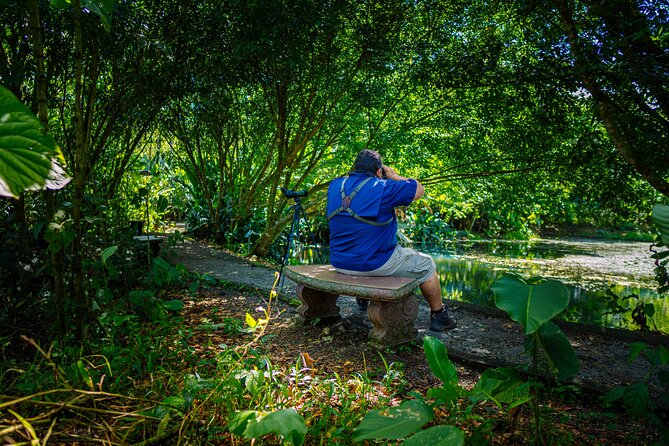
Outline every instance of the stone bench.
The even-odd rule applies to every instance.
[[[298,311],[303,322],[308,323],[317,320],[328,322],[340,319],[340,309],[336,304],[338,297],[342,295],[369,300],[367,315],[373,326],[368,335],[369,343],[372,347],[380,349],[409,342],[416,339],[417,331],[414,325],[418,312],[418,302],[413,293],[419,285],[417,279],[398,277],[376,277],[347,275],[339,273],[330,265],[286,266],[285,275],[296,283],[296,292],[302,304]]]
[[[144,245],[148,243],[152,253],[152,257],[156,257],[160,254],[161,244],[163,240],[161,237],[154,236],[150,235],[139,235],[133,236],[134,242]]]

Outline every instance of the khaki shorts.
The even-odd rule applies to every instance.
[[[420,284],[424,283],[435,273],[436,269],[433,259],[428,255],[415,250],[397,245],[392,255],[384,265],[372,271],[355,271],[336,268],[338,272],[345,274],[360,276],[387,276],[410,277],[418,279]]]

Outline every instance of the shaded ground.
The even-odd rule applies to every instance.
[[[324,373],[339,373],[366,372],[383,375],[390,364],[401,364],[411,388],[422,390],[439,385],[427,366],[420,342],[379,353],[365,345],[370,325],[365,313],[358,311],[354,299],[341,296],[338,302],[343,320],[331,326],[304,326],[297,324],[295,317],[298,303],[287,278],[281,293],[285,298],[275,304],[269,338],[266,344],[275,364],[291,365],[304,360],[305,353],[313,368]],[[559,401],[550,402],[568,430],[571,422],[578,442],[601,444],[644,444],[654,431],[633,420],[620,416],[615,421],[599,419],[598,411],[584,406],[588,400],[599,401],[594,396],[614,386],[643,381],[650,370],[644,360],[638,360],[630,366],[627,361],[629,342],[641,340],[653,345],[669,345],[667,337],[620,330],[608,330],[563,322],[562,327],[576,351],[580,362],[580,372],[573,382],[577,387],[565,387]],[[445,333],[428,332],[428,306],[421,301],[417,324],[420,338],[427,335],[438,337],[447,345],[449,356],[457,364],[461,383],[469,387],[478,380],[479,373],[489,366],[526,364],[523,348],[523,335],[519,326],[498,310],[457,302],[448,303],[458,322],[458,328]],[[236,288],[213,289],[200,300],[189,303],[189,312],[194,324],[213,308],[231,316],[243,318],[246,312],[252,313],[256,307],[265,305],[275,277],[276,270],[187,239],[175,248],[172,260],[202,274],[208,274]],[[656,397],[661,393],[657,382],[654,378],[650,383],[652,395]]]

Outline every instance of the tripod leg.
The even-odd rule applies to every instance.
[[[299,238],[299,201],[293,206],[294,210],[293,217],[291,224],[291,228],[288,236],[286,248],[280,271],[280,276],[279,289],[283,288],[283,283],[284,279],[283,270],[290,256],[294,242],[295,233]]]

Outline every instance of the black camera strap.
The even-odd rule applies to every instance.
[[[341,212],[346,212],[353,217],[364,223],[375,226],[383,226],[393,222],[393,217],[384,222],[372,221],[360,216],[351,209],[350,205],[353,199],[361,189],[365,185],[374,177],[369,177],[359,183],[348,196],[344,191],[346,180],[350,177],[345,177],[341,184],[340,193],[341,191],[342,205],[327,216],[328,220],[332,219],[333,217]]]

